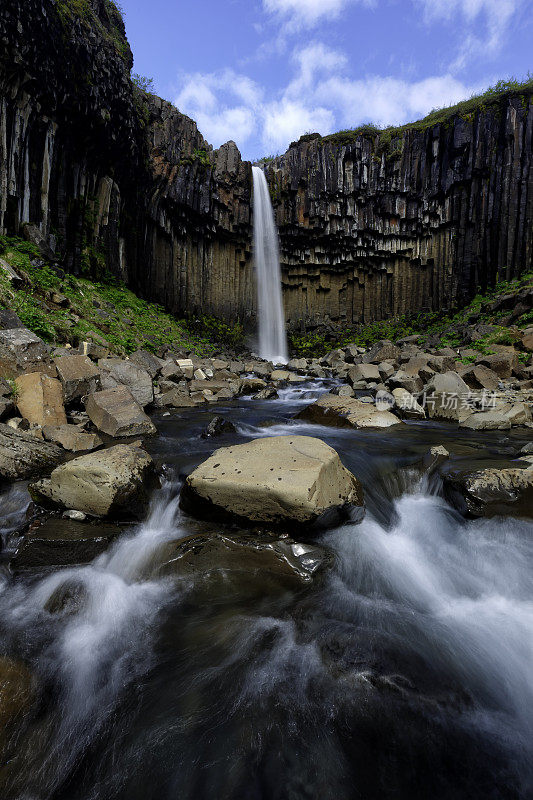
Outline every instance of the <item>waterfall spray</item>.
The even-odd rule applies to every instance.
[[[254,201],[254,252],[257,280],[259,328],[259,356],[275,363],[287,363],[288,353],[282,299],[280,262],[279,257],[278,236],[266,177],[260,167],[253,167]]]

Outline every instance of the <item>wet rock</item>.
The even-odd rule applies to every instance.
[[[16,385],[18,394],[17,401],[17,407],[22,417],[32,423],[43,427],[47,425],[66,425],[66,415],[63,400],[63,392],[61,382],[40,372],[34,372],[19,376],[16,380]]]
[[[460,426],[474,430],[507,430],[511,428],[511,423],[505,411],[492,410],[494,411],[478,412],[472,413],[467,419],[460,421]]]
[[[66,404],[76,399],[79,399],[100,389],[100,373],[94,364],[87,356],[79,355],[67,355],[56,360],[55,364],[59,378],[62,384]]]
[[[36,682],[29,670],[23,663],[4,656],[0,656],[0,756],[4,765],[9,756],[10,749],[15,745],[17,737],[21,733],[28,721],[28,716],[36,699]]]
[[[100,391],[89,396],[86,405],[86,412],[97,429],[113,437],[125,437],[152,434],[156,432],[156,428],[140,406],[135,400],[128,388],[124,386]]]
[[[204,438],[216,437],[226,433],[235,432],[236,430],[235,426],[229,421],[220,416],[215,416],[209,423],[201,435]]]
[[[50,479],[45,479],[31,485],[29,491],[35,502],[56,507],[81,511],[87,514],[100,517],[128,518],[139,518],[146,510],[151,492],[158,484],[155,467],[151,458],[140,446],[123,444],[101,451],[81,456],[53,470]]]
[[[308,584],[332,562],[331,554],[323,548],[314,544],[304,544],[288,537],[281,538],[265,533],[254,533],[240,532],[236,534],[201,534],[165,544],[158,555],[158,563],[154,565],[154,572],[159,577],[174,576],[192,578],[213,591],[213,583],[219,582],[226,597],[229,586],[234,585],[239,593],[261,594],[280,584],[289,587]]]
[[[182,503],[185,509],[202,517],[240,520],[247,523],[284,524],[307,526],[332,519],[350,505],[363,506],[362,490],[358,480],[343,466],[335,450],[320,440],[303,436],[283,436],[254,440],[248,443],[218,450],[186,479],[182,492]]]
[[[267,385],[265,381],[259,378],[244,378],[240,386],[240,394],[246,395],[247,394],[253,394],[267,388]]]
[[[92,525],[74,520],[54,517],[44,521],[42,525],[30,531],[25,537],[11,563],[12,570],[16,573],[87,563],[91,561],[107,549],[121,531],[119,527],[107,524]]]
[[[388,411],[381,411],[372,404],[362,402],[358,399],[341,397],[331,394],[327,394],[322,396],[312,404],[301,411],[296,417],[318,424],[344,427],[363,428],[372,427],[383,428],[402,423],[396,416]]]
[[[270,399],[274,399],[278,398],[278,392],[273,388],[267,388],[258,392],[255,396],[256,399],[265,400]]]
[[[74,453],[91,451],[102,446],[103,443],[99,436],[85,432],[83,429],[76,425],[65,425],[56,426],[45,426],[43,429],[43,435],[46,440],[58,444],[66,450]]]
[[[16,328],[12,329],[0,330],[0,373],[2,377],[14,379],[22,372],[39,371],[54,377],[56,373],[55,367],[49,363],[49,350],[43,341],[37,336],[26,328]]]
[[[128,388],[137,403],[142,407],[144,407],[152,403],[154,398],[152,379],[147,371],[139,367],[133,362],[116,358],[109,359],[99,359],[98,364],[101,374],[101,383],[103,389],[112,389],[117,387],[124,386]]]
[[[487,469],[470,473],[452,473],[445,476],[445,490],[450,501],[464,514],[478,517],[505,514],[533,518],[533,468],[522,469],[511,468],[509,469]]]
[[[424,468],[429,472],[433,471],[448,460],[450,455],[447,449],[441,445],[436,446],[432,446],[424,458],[423,463]]]
[[[63,450],[55,445],[38,440],[29,433],[18,431],[7,425],[0,423],[0,478],[10,480],[21,480],[43,472],[59,463],[64,456]]]

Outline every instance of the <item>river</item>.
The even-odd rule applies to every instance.
[[[4,571],[0,597],[0,622],[4,652],[28,663],[42,687],[39,707],[4,772],[5,797],[27,800],[316,800],[459,800],[516,799],[533,797],[533,523],[507,518],[465,521],[444,500],[439,478],[425,476],[419,462],[432,444],[443,444],[451,453],[450,465],[510,466],[529,431],[475,433],[437,422],[412,423],[384,430],[352,430],[321,427],[294,420],[294,414],[326,388],[319,382],[281,392],[279,400],[246,400],[154,418],[160,435],[145,444],[155,460],[164,465],[165,485],[154,495],[147,521],[124,532],[107,552],[88,565],[14,578]],[[267,547],[248,561],[239,557],[239,536],[263,542],[262,532],[246,533],[191,519],[179,509],[178,494],[183,477],[217,447],[286,432],[317,436],[333,446],[364,486],[367,517],[316,535],[302,558],[310,568],[304,580],[271,567]],[[25,488],[20,484],[2,494],[2,533],[9,538],[28,505]],[[215,543],[172,562],[176,542],[200,533]],[[200,437],[213,414],[221,414],[238,429],[213,440]]]

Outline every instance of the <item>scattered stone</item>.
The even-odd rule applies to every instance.
[[[129,360],[137,366],[148,373],[153,380],[159,373],[164,363],[151,353],[142,349],[136,351],[129,356]]]
[[[57,426],[45,426],[43,429],[43,435],[46,440],[58,444],[66,450],[74,453],[91,451],[103,445],[103,443],[99,436],[92,434],[86,432],[78,426],[65,424]]]
[[[112,389],[103,390],[89,396],[86,405],[86,410],[89,417],[98,430],[112,437],[123,437],[136,436],[155,433],[156,429],[152,422],[135,400],[128,388],[123,386]]]
[[[312,404],[301,411],[296,417],[318,424],[345,427],[362,428],[373,427],[382,428],[403,423],[396,416],[388,411],[381,411],[373,405],[362,403],[359,399],[341,397],[331,394],[327,394],[322,396]]]
[[[405,389],[401,388],[394,388],[392,393],[398,413],[402,418],[409,419],[425,419],[426,414],[424,408],[421,406],[413,395]]]
[[[273,388],[267,388],[258,392],[255,396],[256,399],[265,400],[278,398],[278,392]]]
[[[490,411],[473,413],[459,423],[461,427],[468,428],[474,430],[507,430],[511,428],[511,423],[506,413],[498,410],[492,410]]]
[[[142,516],[148,504],[150,492],[157,484],[155,466],[150,456],[137,445],[117,445],[108,449],[79,457],[60,466],[53,470],[51,477],[30,485],[29,490],[32,497],[36,502],[63,508],[76,510],[98,517],[116,517],[129,518]]]
[[[76,510],[67,510],[63,512],[62,517],[74,521],[82,522],[86,520],[88,516],[84,512]]]
[[[510,514],[514,516],[533,518],[533,469],[512,468],[510,469],[487,469],[471,473],[456,473],[445,475],[445,488],[449,498],[463,514],[474,516],[492,516],[502,514]]]
[[[308,525],[325,522],[328,515],[338,515],[348,505],[363,506],[362,490],[358,480],[343,466],[335,450],[320,440],[304,436],[284,436],[257,439],[245,444],[218,450],[188,477],[182,491],[182,503],[185,509],[203,517],[228,518],[255,523]]]
[[[44,342],[32,332],[25,328],[16,328],[14,329],[0,330],[0,374],[5,378],[13,379],[23,372],[43,372],[54,378],[56,372],[55,367],[48,362],[49,352]]]
[[[426,398],[428,414],[430,418],[459,421],[460,422],[468,418],[474,411],[467,402],[471,395],[471,391],[467,385],[457,373],[450,371],[434,376],[426,387]]]
[[[11,569],[16,573],[89,563],[107,549],[121,532],[119,527],[108,524],[90,525],[77,519],[53,517],[44,521],[40,526],[30,531],[25,537],[11,563]],[[49,601],[46,608],[53,613],[54,603]]]
[[[389,359],[394,360],[398,359],[401,350],[389,340],[383,340],[377,342],[371,347],[370,351],[363,356],[363,363],[378,363]]]
[[[236,430],[235,426],[229,421],[220,416],[216,416],[211,420],[202,434],[201,434],[203,438],[208,438],[222,435],[225,433],[235,432]]]
[[[448,460],[450,455],[447,449],[443,446],[432,446],[424,458],[423,462],[423,466],[428,472],[432,472]]]
[[[140,406],[145,407],[153,402],[154,396],[152,379],[147,371],[139,367],[133,362],[116,358],[100,359],[98,365],[101,371],[101,381],[102,389],[112,389],[119,386],[126,386],[130,391],[135,400]]]
[[[66,425],[66,415],[63,400],[63,392],[61,383],[57,379],[51,378],[39,371],[20,375],[15,381],[18,395],[16,401],[18,410],[22,417],[32,423],[43,427],[47,425]]]
[[[67,355],[56,360],[55,364],[59,378],[62,384],[66,403],[69,403],[76,399],[81,398],[100,389],[100,375],[99,371],[94,364],[87,356],[79,355]]]
[[[23,480],[40,473],[59,463],[64,456],[63,450],[55,445],[40,441],[28,433],[15,430],[11,426],[0,423],[0,478],[7,480]]]
[[[479,364],[487,367],[498,375],[501,379],[507,379],[511,377],[513,372],[517,367],[519,363],[517,353],[513,350],[512,352],[508,351],[502,351],[492,355],[481,356],[478,361]]]
[[[379,382],[381,379],[381,375],[378,366],[371,364],[359,364],[350,368],[348,372],[348,377],[353,386],[360,381],[368,382],[371,381]]]
[[[481,364],[468,366],[467,369],[462,371],[461,377],[470,388],[475,390],[484,389],[494,391],[498,389],[500,380],[497,374],[492,370]]]

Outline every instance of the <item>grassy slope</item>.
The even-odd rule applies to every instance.
[[[23,323],[47,342],[58,345],[68,343],[74,346],[81,340],[106,341],[114,352],[127,355],[140,347],[155,352],[161,349],[190,350],[200,355],[208,355],[220,346],[237,347],[243,342],[243,331],[239,324],[227,325],[211,317],[205,317],[192,321],[178,320],[158,305],[141,299],[123,285],[115,282],[94,282],[57,271],[43,263],[38,251],[34,246],[17,238],[0,237],[0,257],[14,268],[24,279],[24,285],[17,290],[12,287],[2,270],[0,270],[0,306],[15,311]],[[64,296],[70,301],[67,308],[53,301],[55,292]]]

